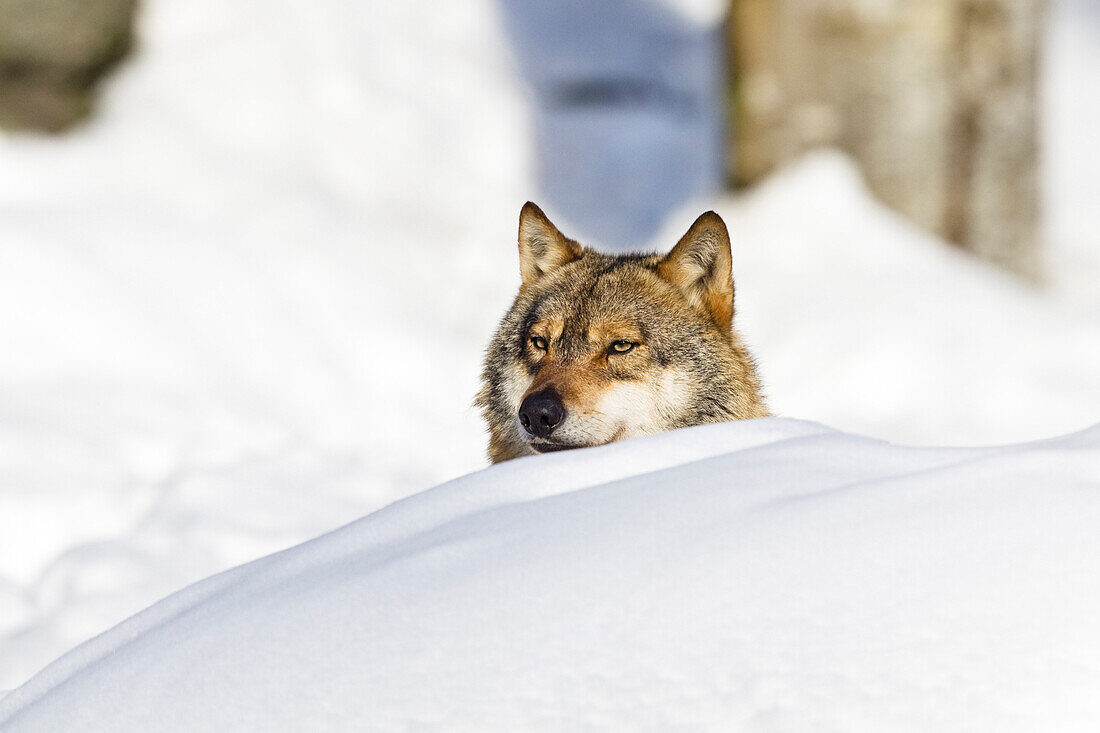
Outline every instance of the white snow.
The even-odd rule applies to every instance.
[[[1100,578],[1094,570],[1100,544],[1100,429],[1023,446],[979,449],[908,448],[843,434],[813,423],[773,418],[690,429],[585,451],[516,460],[426,491],[314,541],[198,583],[79,648],[0,702],[0,729],[6,733],[234,730],[600,730],[1091,731],[1100,717]]]
[[[1056,292],[1083,306],[1094,314],[1100,312],[1100,202],[1100,146],[1094,141],[1100,115],[1100,5],[1093,0],[1059,0],[1052,4],[1045,41],[1040,91],[1043,101],[1041,148],[1044,178],[1044,210],[1046,218],[1049,275]]]
[[[143,3],[140,52],[112,84],[96,123],[65,140],[0,137],[0,686],[12,687],[65,650],[190,581],[329,530],[397,498],[483,466],[483,429],[471,406],[483,344],[515,288],[514,219],[528,197],[526,112],[495,25],[493,2],[279,3],[252,0]]]
[[[729,4],[726,0],[654,0],[658,5],[663,5],[675,11],[683,18],[695,24],[703,27],[716,25],[721,22],[727,12]]]
[[[143,6],[140,52],[111,83],[98,120],[64,140],[0,136],[0,687],[15,688],[58,655],[188,583],[304,540],[482,465],[483,429],[470,407],[482,347],[517,286],[513,228],[520,204],[537,196],[529,181],[527,116],[488,0],[272,3],[255,0],[151,0]],[[733,231],[739,321],[760,362],[771,404],[780,413],[894,441],[958,445],[1030,440],[1081,429],[1100,420],[1100,272],[1093,131],[1100,114],[1100,41],[1076,4],[1059,6],[1046,71],[1052,291],[1032,291],[917,232],[872,202],[849,163],[832,153],[812,156],[743,199],[702,202],[673,221],[658,245],[667,247],[700,209],[716,206]],[[621,449],[553,458],[585,469],[567,480],[591,486],[618,476],[645,467],[681,461],[675,451],[733,451],[747,428],[727,427]],[[758,698],[843,693],[844,675],[871,673],[856,661],[828,687],[790,677],[715,677],[712,684],[745,684]],[[537,488],[502,479],[522,469],[501,467],[482,475],[506,502]],[[1036,565],[997,593],[1043,587],[1062,571]],[[837,551],[819,561],[839,564],[859,541],[844,526]],[[1012,543],[1023,513],[987,527]],[[531,692],[551,716],[558,688]],[[922,525],[884,524],[919,544]],[[959,588],[930,582],[921,592],[944,599]],[[985,481],[973,481],[975,507],[990,504]],[[639,707],[665,692],[648,686],[634,691]],[[793,522],[811,535],[827,530],[807,515]],[[931,667],[921,690],[949,690]],[[778,713],[753,725],[777,730],[790,723]],[[614,533],[577,545],[607,552]],[[758,429],[786,431],[798,423],[777,421]],[[374,583],[372,576],[351,574],[348,583]],[[499,525],[476,527],[495,538]]]
[[[1100,420],[1100,311],[1087,312],[1034,290],[921,232],[870,199],[850,162],[832,154],[816,154],[795,169],[780,173],[741,201],[717,201],[716,208],[726,218],[732,233],[738,322],[761,366],[771,408],[778,414],[818,420],[845,429],[899,441],[926,444],[969,445],[1023,441],[1085,428]],[[686,229],[698,208],[672,220],[665,241]]]

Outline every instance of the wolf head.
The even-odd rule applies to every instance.
[[[605,255],[584,247],[563,235],[537,206],[529,202],[521,210],[518,239],[522,282],[518,295],[487,350],[477,402],[490,428],[489,456],[493,463],[535,453],[597,445],[686,426],[766,415],[753,362],[732,327],[734,290],[728,232],[722,219],[712,211],[701,215],[668,255]]]

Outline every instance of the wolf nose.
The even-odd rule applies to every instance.
[[[518,413],[521,424],[528,434],[541,438],[548,438],[555,428],[559,426],[565,417],[566,411],[557,393],[552,389],[546,389],[530,395],[523,400]]]

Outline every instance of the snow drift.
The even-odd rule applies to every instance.
[[[398,498],[484,466],[482,427],[471,406],[483,344],[513,290],[515,219],[528,191],[526,113],[495,20],[494,0],[371,2],[336,0],[271,4],[265,0],[159,0],[142,4],[139,50],[111,84],[95,123],[62,140],[0,136],[0,689],[14,687],[67,649],[192,581],[328,531]]]
[[[1095,566],[1100,544],[1100,428],[1023,446],[979,449],[910,448],[840,433],[812,423],[775,418],[699,427],[604,447],[510,461],[410,498],[325,536],[194,585],[73,651],[0,702],[0,730],[9,733],[40,731],[351,730],[467,730],[690,729],[793,731],[1093,730],[1100,715],[1100,579]]]
[[[143,4],[138,53],[110,85],[99,118],[78,133],[59,140],[0,136],[0,688],[14,688],[70,648],[192,582],[331,530],[400,498],[483,466],[484,437],[471,403],[482,348],[518,283],[514,243],[517,209],[531,197],[529,113],[496,24],[494,0],[370,2],[355,0],[273,3],[260,0],[151,0]],[[806,160],[743,200],[700,201],[684,218],[714,206],[732,228],[740,326],[759,359],[772,408],[862,434],[903,442],[973,444],[1029,440],[1080,429],[1100,420],[1100,339],[1096,151],[1098,48],[1094,12],[1076,1],[1055,3],[1049,73],[1052,256],[1059,293],[1039,294],[978,265],[900,221],[872,201],[848,161],[827,154]],[[666,0],[700,22],[713,22],[724,3],[708,0]],[[687,224],[682,220],[653,245],[668,248]]]

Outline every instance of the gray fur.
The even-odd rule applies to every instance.
[[[661,418],[643,427],[645,433],[713,422],[767,416],[753,362],[735,331],[715,322],[701,307],[689,305],[686,294],[660,275],[657,267],[665,258],[659,255],[610,256],[584,248],[577,257],[523,285],[486,351],[478,403],[490,431],[490,458],[495,462],[534,453],[517,426],[518,401],[513,384],[510,395],[508,374],[522,371],[532,382],[539,373],[541,355],[528,346],[531,325],[552,318],[565,326],[551,348],[554,363],[564,369],[591,370],[594,383],[614,385],[617,381],[654,385],[666,371],[687,375],[691,390],[679,390],[675,403],[654,406]],[[592,329],[606,322],[628,322],[637,328],[645,342],[646,351],[628,359],[600,358],[604,346],[591,340]],[[716,245],[707,240],[706,249]]]

